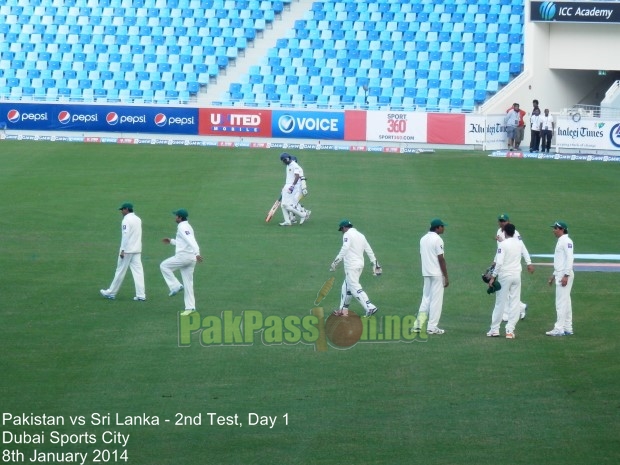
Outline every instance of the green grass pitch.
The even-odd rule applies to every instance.
[[[523,300],[529,304],[529,316],[516,327],[517,340],[486,338],[493,302],[479,276],[493,258],[497,214],[508,212],[531,253],[553,253],[556,240],[549,225],[558,218],[567,222],[577,253],[620,253],[617,232],[620,164],[490,158],[481,152],[440,151],[421,155],[295,151],[307,175],[310,194],[304,204],[314,212],[306,225],[281,229],[281,212],[267,225],[264,220],[284,181],[284,170],[276,150],[1,141],[0,145],[0,277],[1,403],[4,462],[17,450],[27,463],[34,452],[89,453],[86,463],[93,463],[99,449],[101,463],[166,464],[409,464],[614,465],[620,462],[618,273],[578,272],[573,289],[574,337],[552,338],[545,336],[555,320],[554,290],[545,283],[551,269],[539,265],[534,275],[523,274]],[[263,343],[259,334],[251,345],[203,345],[197,332],[187,347],[179,347],[178,312],[184,309],[181,295],[169,298],[158,264],[174,252],[160,240],[176,233],[172,209],[187,208],[205,259],[195,270],[196,304],[202,317],[255,311],[266,317],[309,316],[318,290],[329,275],[329,266],[342,244],[337,222],[346,217],[367,236],[385,270],[381,278],[373,278],[368,266],[361,281],[382,316],[415,315],[421,295],[418,242],[434,216],[448,223],[444,237],[451,284],[446,291],[441,325],[447,332],[426,342],[359,343],[348,350],[315,351],[313,343]],[[120,237],[120,203],[131,200],[143,222],[143,250],[148,302],[133,302],[133,281],[129,272],[115,302],[98,295],[113,277]],[[65,426],[14,425],[7,415],[62,415]],[[116,425],[118,417],[158,416],[160,425]],[[336,308],[343,274],[340,267],[334,288],[323,303],[326,313]],[[248,424],[248,413],[277,417],[274,427]],[[244,426],[210,424],[209,413],[235,418]],[[73,442],[93,438],[95,443],[53,444],[54,434],[68,434]],[[45,435],[43,444],[24,443],[23,433]],[[111,425],[93,425],[93,414],[110,415]],[[103,443],[117,433],[130,436],[127,444]],[[203,424],[175,425],[179,418],[200,416]],[[84,416],[84,425],[71,425],[70,416]]]

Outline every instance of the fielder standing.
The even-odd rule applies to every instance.
[[[492,287],[497,278],[502,286],[496,293],[496,304],[492,316],[491,326],[487,336],[492,337],[498,337],[503,315],[507,313],[506,338],[515,339],[515,328],[520,315],[521,274],[522,270],[521,261],[526,255],[529,262],[529,255],[524,243],[516,235],[516,227],[512,224],[507,224],[503,230],[505,238],[498,247],[496,255],[495,266],[488,287]]]
[[[439,219],[433,219],[428,232],[420,239],[420,250],[423,282],[423,294],[417,317],[412,328],[412,332],[420,332],[425,321],[428,320],[427,329],[428,334],[442,335],[446,332],[438,326],[442,311],[444,290],[449,284],[447,265],[444,256],[444,243],[440,235],[444,233],[445,224]]]
[[[378,263],[374,253],[365,236],[352,226],[351,221],[344,219],[339,224],[339,229],[343,234],[343,244],[337,256],[332,263],[329,271],[334,272],[341,261],[344,261],[345,280],[342,285],[341,294],[340,307],[334,314],[345,317],[348,313],[350,303],[353,297],[361,304],[365,311],[365,316],[369,317],[377,312],[377,308],[370,300],[368,296],[359,283],[359,279],[364,268],[364,253],[367,255],[373,267],[375,276],[381,274],[381,268]]]
[[[145,301],[146,299],[143,268],[141,260],[142,242],[142,223],[140,218],[135,214],[131,203],[123,203],[119,209],[123,217],[121,225],[121,233],[122,237],[115,275],[109,288],[99,290],[102,296],[109,299],[114,300],[120,288],[126,274],[128,268],[131,270],[135,286],[135,296],[133,300],[138,301]]]
[[[279,226],[291,226],[292,222],[291,218],[299,217],[301,225],[310,217],[311,211],[309,210],[301,211],[298,206],[299,200],[301,196],[303,171],[290,154],[286,153],[282,153],[279,158],[286,166],[286,175],[285,184],[282,190],[282,196],[281,207],[284,220]]]
[[[188,216],[187,210],[181,209],[173,212],[177,225],[176,239],[166,238],[162,240],[165,244],[171,244],[175,246],[175,255],[163,261],[159,267],[170,291],[169,296],[173,296],[183,290],[184,294],[185,311],[180,314],[184,316],[194,312],[196,307],[194,294],[193,277],[194,270],[196,263],[202,262],[203,258],[200,254],[200,250],[194,235],[194,230],[187,220]],[[173,273],[179,269],[183,283],[181,284]]]
[[[506,237],[504,231],[506,226],[510,224],[510,219],[508,214],[504,213],[498,216],[498,223],[499,227],[496,234],[495,239],[497,243],[496,252],[492,266],[495,266],[497,259],[497,253]],[[523,243],[522,252],[522,256],[526,263],[528,272],[533,274],[535,270],[528,251]],[[519,300],[520,318],[525,319],[527,311],[528,305],[520,301]],[[522,241],[522,237],[519,232],[515,229],[514,236],[517,240]],[[496,295],[495,307],[493,311],[494,312],[498,309],[499,303],[498,296]],[[503,313],[503,321],[507,321],[508,317],[507,313]]]
[[[556,288],[556,294],[555,303],[557,318],[554,328],[545,334],[549,336],[564,336],[573,335],[571,291],[573,285],[574,277],[573,265],[574,259],[573,241],[568,235],[568,228],[566,223],[561,221],[556,221],[552,226],[554,235],[558,239],[556,245],[554,256],[554,271],[548,281],[550,287],[555,280]]]

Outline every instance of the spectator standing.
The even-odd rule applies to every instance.
[[[541,125],[541,149],[542,153],[549,153],[550,149],[551,143],[555,129],[555,125],[553,117],[549,113],[549,109],[545,109],[543,114],[540,119]]]

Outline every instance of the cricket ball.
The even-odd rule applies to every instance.
[[[358,314],[350,310],[347,316],[339,316],[332,314],[327,318],[325,325],[326,336],[332,344],[338,347],[350,347],[359,341],[363,331],[363,325],[361,319]]]

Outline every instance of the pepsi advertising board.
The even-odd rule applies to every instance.
[[[7,129],[49,131],[113,132],[178,134],[196,135],[198,131],[198,110],[194,108],[179,108],[112,106],[57,104],[29,104],[9,103],[0,105],[0,121],[6,121]]]
[[[279,138],[314,139],[320,140],[324,139],[339,140],[344,140],[344,112],[297,111],[286,111],[274,110],[272,114],[272,137]]]

